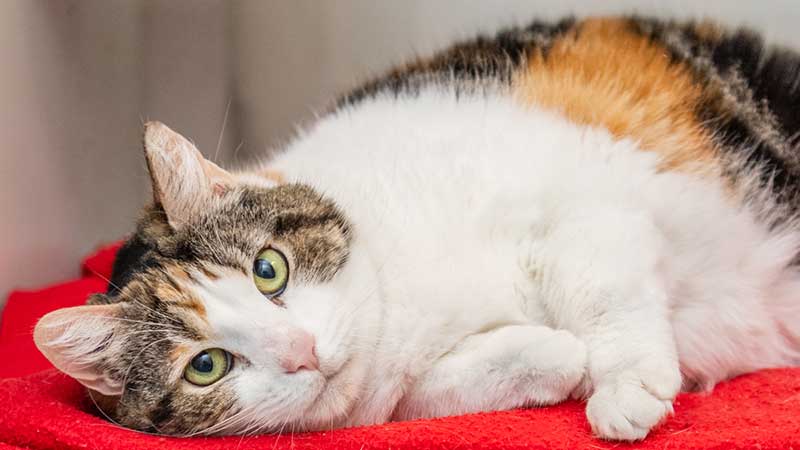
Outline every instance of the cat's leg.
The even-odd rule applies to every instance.
[[[580,216],[564,219],[541,236],[523,245],[527,269],[539,290],[538,295],[557,325],[570,330],[586,343],[588,352],[587,393],[591,393],[587,406],[587,417],[595,433],[604,439],[635,440],[644,438],[650,430],[672,411],[672,402],[682,384],[674,338],[669,318],[669,307],[662,265],[665,249],[664,237],[648,217],[639,213],[599,208],[592,210],[582,208]]]
[[[396,408],[393,419],[397,420],[454,415],[483,411],[512,409],[517,407],[553,404],[565,400],[580,382],[585,373],[586,355],[584,344],[567,331],[562,330],[556,331],[546,326],[508,326],[466,338],[458,347],[438,360],[429,371],[414,383]]]

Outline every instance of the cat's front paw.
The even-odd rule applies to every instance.
[[[628,373],[611,382],[597,387],[589,399],[586,411],[587,417],[594,433],[600,438],[613,440],[634,441],[644,439],[651,429],[673,412],[672,402],[680,387],[680,373],[670,370],[659,373],[652,372],[644,376]]]

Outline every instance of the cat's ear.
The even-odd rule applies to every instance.
[[[121,322],[117,320],[120,304],[104,305],[78,306],[54,311],[41,318],[36,325],[34,332],[34,340],[37,347],[55,367],[75,379],[88,388],[107,396],[117,396],[122,394],[123,389],[122,382],[110,372],[109,363],[114,358],[109,356],[114,346],[115,337]]]
[[[162,207],[171,226],[176,229],[188,222],[190,218],[208,207],[208,203],[214,196],[223,194],[233,183],[233,176],[212,162],[205,159],[192,143],[160,122],[149,122],[145,124],[144,141],[144,148],[151,179],[155,203]]]

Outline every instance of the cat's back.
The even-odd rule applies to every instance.
[[[451,47],[429,58],[415,60],[367,83],[341,98],[333,112],[355,107],[379,97],[421,98],[429,94],[431,86],[449,89],[455,97],[468,98],[494,93],[513,99],[520,107],[554,112],[573,124],[604,129],[617,138],[634,140],[642,150],[654,153],[661,159],[661,169],[693,173],[723,172],[727,182],[756,177],[773,188],[775,194],[796,210],[800,161],[798,142],[800,128],[800,56],[795,51],[767,46],[755,32],[746,29],[734,30],[709,22],[671,22],[636,17],[569,19],[553,23],[534,22],[527,26],[505,30],[490,38],[481,37]]]
[[[543,229],[563,219],[559,214],[581,214],[599,204],[640,212],[654,223],[670,245],[665,266],[675,309],[673,320],[683,340],[682,358],[695,368],[707,353],[691,343],[705,341],[705,328],[689,329],[693,323],[714,323],[732,303],[749,312],[765,310],[758,297],[772,298],[772,305],[795,305],[794,286],[782,273],[783,265],[795,259],[800,199],[800,54],[768,46],[751,30],[729,30],[709,22],[677,23],[638,18],[602,18],[534,24],[456,45],[431,57],[402,66],[346,95],[288,154],[299,149],[297,160],[283,167],[300,174],[298,181],[313,183],[344,201],[379,246],[384,260],[399,262],[397,274],[431,282],[401,285],[412,291],[440,294],[460,311],[477,311],[480,305],[464,303],[464,299],[514,298],[509,275],[516,269],[514,242],[544,217]],[[763,362],[741,322],[722,323],[729,346],[719,345],[719,360],[736,352]],[[735,372],[730,365],[700,370],[718,380]],[[494,283],[463,285],[477,273]],[[757,296],[741,286],[769,286]],[[491,238],[494,231],[505,232],[498,246]],[[329,153],[323,164],[318,160],[320,147]],[[517,217],[528,230],[513,227]],[[424,262],[409,270],[406,261]],[[537,218],[537,208],[552,208]],[[432,274],[452,276],[433,279]]]
[[[512,247],[536,219],[537,207],[551,220],[559,214],[559,207],[613,202],[648,212],[676,243],[706,239],[723,249],[726,240],[716,224],[735,223],[743,252],[764,238],[763,230],[791,219],[800,208],[800,156],[796,143],[800,122],[795,112],[800,106],[800,56],[790,51],[767,47],[752,31],[730,31],[711,23],[671,23],[639,18],[604,18],[533,24],[458,44],[437,54],[397,68],[349,93],[270,165],[289,180],[309,184],[335,200],[352,220],[358,232],[376,247],[381,260],[416,261],[423,271],[463,273],[500,273],[516,264]],[[685,244],[686,254],[677,258],[683,265],[697,246]],[[474,267],[476,251],[486,267]]]
[[[599,130],[617,141],[632,142],[637,151],[657,160],[655,168],[617,158],[622,171],[639,164],[644,172],[684,174],[739,193],[741,198],[766,198],[788,208],[789,214],[799,209],[800,157],[796,143],[800,130],[800,88],[800,56],[790,51],[766,47],[756,34],[746,30],[730,31],[711,23],[676,23],[637,18],[597,18],[582,20],[569,19],[550,24],[538,22],[458,44],[428,58],[408,63],[348,93],[272,164],[293,180],[308,183],[357,204],[377,203],[369,211],[400,210],[404,220],[423,217],[428,224],[436,223],[445,203],[455,211],[474,210],[494,192],[524,190],[530,179],[530,166],[545,161],[569,180],[565,167],[583,164],[570,155],[571,147],[583,147],[572,153],[591,152],[584,147],[597,148],[599,156],[629,147],[584,140],[586,130]]]

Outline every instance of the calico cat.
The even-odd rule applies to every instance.
[[[730,31],[709,23],[675,23],[639,18],[605,18],[534,24],[462,43],[429,58],[409,63],[346,94],[272,160],[234,173],[205,160],[189,141],[159,123],[147,123],[143,141],[155,199],[118,255],[108,293],[93,295],[87,305],[48,313],[36,326],[35,342],[56,367],[82,382],[113,421],[138,430],[175,435],[220,434],[318,430],[399,420],[555,404],[572,396],[586,399],[587,420],[599,438],[638,441],[672,412],[672,401],[680,390],[709,390],[719,381],[758,369],[800,364],[800,274],[796,265],[800,241],[800,74],[800,55],[766,45],[751,31]]]

